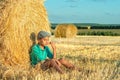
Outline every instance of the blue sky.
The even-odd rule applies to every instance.
[[[50,22],[55,23],[93,23],[110,24],[120,24],[120,0],[46,0],[45,5],[45,6],[47,10]]]

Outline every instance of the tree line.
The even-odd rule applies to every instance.
[[[120,26],[89,26],[91,30],[92,29],[120,29]],[[80,26],[77,26],[78,29],[88,29],[88,26],[84,27]]]

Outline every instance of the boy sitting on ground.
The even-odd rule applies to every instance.
[[[44,69],[42,68],[47,69],[51,67],[52,67],[58,71],[58,72],[62,74],[63,73],[64,73],[62,69],[61,70],[61,65],[63,65],[67,68],[71,69],[75,69],[75,66],[67,61],[68,60],[62,59],[64,58],[58,59],[56,57],[56,47],[54,43],[53,42],[49,42],[50,33],[49,35],[49,33],[44,31],[40,31],[37,36],[38,44],[36,44],[32,47],[31,56],[31,64],[34,66],[39,63],[41,63],[41,68]],[[51,52],[49,47],[46,45],[49,45],[50,44],[53,50],[53,53]],[[48,56],[49,59],[47,59]]]

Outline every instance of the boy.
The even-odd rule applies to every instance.
[[[71,69],[75,69],[75,66],[70,63],[66,60],[61,58],[62,59],[56,59],[56,47],[54,43],[53,42],[49,42],[50,33],[49,35],[49,33],[44,31],[40,31],[37,36],[38,44],[37,44],[32,47],[31,58],[31,62],[33,66],[34,66],[40,62],[41,64],[41,68],[46,68],[47,69],[51,67],[52,67],[58,71],[58,72],[62,74],[63,72],[61,68],[61,65],[63,65],[67,68]],[[49,45],[50,44],[53,50],[53,53],[52,53],[47,45]],[[48,56],[49,59],[47,59]]]

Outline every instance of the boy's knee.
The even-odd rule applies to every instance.
[[[60,64],[59,60],[51,59],[51,64],[52,66],[56,65],[61,66],[61,62]]]
[[[54,65],[55,64],[55,60],[53,59],[50,60],[51,65]]]

